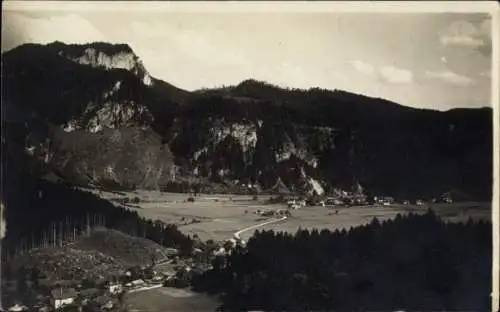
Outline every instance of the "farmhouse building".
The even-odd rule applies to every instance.
[[[377,199],[377,203],[385,206],[393,204],[395,202],[394,199],[395,198],[389,197],[382,197]]]
[[[108,286],[108,290],[110,294],[115,295],[117,295],[123,292],[123,288],[121,284],[117,283],[110,283]]]
[[[22,311],[26,311],[29,309],[25,306],[21,305],[17,303],[16,304],[9,308],[8,311],[14,311],[12,312]]]
[[[76,292],[74,288],[58,288],[51,291],[52,299],[52,303],[55,309],[58,309],[73,303],[76,297]]]
[[[298,209],[302,207],[306,206],[306,202],[303,200],[298,200],[292,199],[287,202],[288,208],[293,209]]]

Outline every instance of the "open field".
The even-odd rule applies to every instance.
[[[321,207],[306,207],[302,209],[293,211],[293,215],[285,221],[259,227],[259,230],[265,230],[284,231],[294,233],[301,227],[303,229],[329,229],[333,230],[337,229],[354,227],[371,222],[374,217],[381,221],[395,218],[398,213],[403,214],[412,213],[422,214],[426,212],[427,207],[395,205],[393,206],[360,206],[345,208],[334,208],[340,213],[329,215],[331,210]],[[448,205],[432,206],[436,213],[446,220],[453,222],[467,221],[468,218],[489,220],[491,212],[485,204],[477,208],[471,209],[477,205],[475,204]],[[241,234],[241,238],[248,239],[255,231],[249,231]]]
[[[207,295],[193,292],[189,290],[163,287],[135,293],[129,293],[125,295],[125,305],[128,312],[151,312],[182,311],[215,311],[219,304],[216,297],[211,297]]]
[[[100,196],[118,204],[125,197],[131,198],[140,197],[139,208],[133,208],[129,205],[123,206],[138,212],[140,216],[155,220],[158,219],[168,223],[173,223],[178,225],[180,230],[191,235],[196,234],[202,239],[224,240],[232,237],[235,232],[241,229],[255,224],[264,222],[266,219],[253,213],[259,210],[267,210],[283,208],[285,205],[269,205],[264,202],[271,196],[259,197],[258,201],[253,201],[251,196],[223,195],[201,195],[195,198],[195,202],[186,202],[187,194],[164,193],[143,191],[126,193],[124,196],[116,193],[102,192]],[[197,219],[201,222],[184,225],[187,221],[188,223],[193,219]]]
[[[191,235],[196,234],[202,239],[224,240],[232,237],[234,233],[240,230],[272,219],[255,215],[256,210],[272,210],[286,208],[284,204],[265,204],[270,196],[259,196],[257,200],[252,200],[252,196],[236,195],[211,195],[201,194],[195,198],[195,202],[187,202],[188,194],[164,193],[152,191],[136,191],[125,193],[117,193],[101,192],[100,196],[117,203],[126,198],[132,199],[136,197],[140,200],[136,208],[127,207],[138,212],[141,216],[155,220],[159,219],[165,222],[178,224],[180,230]],[[347,208],[343,207],[337,208],[338,214],[332,213],[333,209],[322,207],[304,207],[298,210],[294,210],[291,217],[284,221],[262,226],[257,229],[295,232],[299,227],[306,228],[328,229],[347,228],[367,223],[376,217],[381,221],[393,218],[399,213],[403,214],[411,212],[416,213],[424,213],[428,206],[403,205],[394,205],[390,206],[359,206]],[[450,221],[464,221],[469,218],[491,220],[491,205],[487,203],[459,203],[457,204],[432,204],[431,207],[444,219]],[[256,229],[242,232],[241,238],[248,239]],[[192,219],[196,219],[201,222],[188,224]]]
[[[223,195],[201,195],[195,198],[195,202],[186,202],[190,195],[154,192],[138,191],[122,194],[102,192],[100,196],[118,204],[125,198],[133,199],[137,197],[136,208],[128,207],[138,212],[143,217],[162,220],[169,223],[175,223],[179,225],[179,229],[187,233],[196,234],[203,239],[225,240],[232,237],[235,233],[240,232],[239,236],[246,240],[253,235],[256,229],[295,232],[299,227],[303,228],[332,229],[353,227],[370,222],[375,216],[381,221],[393,218],[399,213],[425,213],[428,206],[401,205],[383,206],[364,206],[344,208],[306,207],[292,211],[292,216],[282,220],[257,227],[252,227],[277,219],[258,216],[254,213],[258,210],[271,210],[285,208],[284,204],[265,204],[270,196],[259,196],[258,200],[253,200],[251,196]],[[130,293],[125,296],[125,303],[127,311],[131,312],[178,311],[215,311],[218,305],[218,299],[207,295],[179,289],[162,287],[134,293]],[[449,205],[441,204],[432,206],[436,213],[446,220],[453,221],[464,221],[469,218],[491,220],[491,209],[489,203],[462,203]],[[164,263],[157,270],[168,271],[173,271],[171,263]],[[200,223],[182,224],[192,219],[198,219]]]

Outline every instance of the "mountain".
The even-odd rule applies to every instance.
[[[476,199],[490,200],[492,180],[492,112],[491,108],[475,109],[456,109],[445,112],[410,108],[388,101],[337,90],[311,89],[307,90],[287,89],[251,79],[234,86],[188,92],[151,76],[140,59],[127,44],[94,43],[83,45],[69,45],[56,42],[48,45],[25,44],[2,54],[2,110],[6,132],[2,134],[2,142],[10,153],[23,156],[21,165],[42,174],[52,170],[71,183],[108,187],[164,188],[173,183],[258,184],[261,189],[270,189],[280,181],[287,188],[305,192],[321,189],[331,192],[339,189],[354,190],[361,184],[366,193],[412,199],[432,197],[454,190]]]

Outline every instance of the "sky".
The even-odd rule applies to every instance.
[[[277,12],[228,12],[88,11],[75,10],[33,11],[7,10],[2,12],[2,53],[24,43],[49,43],[57,40],[68,43],[86,43],[94,41],[129,44],[142,61],[151,75],[188,90],[226,85],[235,85],[246,79],[252,78],[287,87],[300,88],[319,87],[329,89],[339,89],[394,101],[407,106],[445,110],[458,107],[477,107],[490,106],[492,61],[491,16],[483,13],[415,13]]]

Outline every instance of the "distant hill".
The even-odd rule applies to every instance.
[[[10,152],[25,157],[22,166],[45,173],[52,170],[71,183],[107,186],[111,184],[125,187],[158,188],[186,177],[205,183],[235,182],[257,184],[263,189],[272,188],[280,178],[286,187],[305,192],[311,190],[311,178],[321,184],[327,191],[339,188],[349,190],[360,184],[368,194],[383,195],[410,199],[435,197],[452,190],[477,200],[490,200],[492,180],[492,112],[491,108],[475,109],[456,109],[445,112],[410,108],[389,101],[337,90],[310,89],[306,90],[280,88],[267,83],[250,79],[229,87],[188,92],[151,76],[133,50],[126,44],[95,43],[84,45],[72,45],[56,42],[48,45],[27,44],[3,53],[2,84],[3,117],[6,133],[2,132],[2,138]]]

